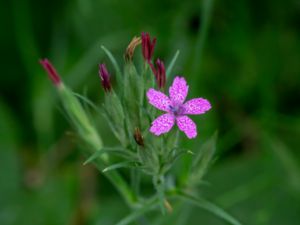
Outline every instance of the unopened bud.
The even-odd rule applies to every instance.
[[[102,86],[105,92],[110,92],[112,87],[111,88],[110,78],[110,74],[109,74],[105,65],[106,64],[99,64],[99,74],[102,84]]]
[[[156,64],[157,69],[156,72],[157,74],[156,75],[158,87],[161,89],[162,88],[164,88],[166,81],[166,75],[164,63],[159,59],[157,59]]]
[[[154,52],[154,48],[156,43],[156,38],[153,38],[151,42],[151,39],[149,33],[144,33],[144,31],[141,35],[142,39],[142,50],[143,56],[145,60],[145,61],[150,62],[152,58]]]
[[[125,59],[127,62],[132,61],[134,53],[136,47],[142,43],[142,41],[140,37],[134,37],[129,44],[126,50],[125,55]]]
[[[61,83],[61,79],[56,70],[48,59],[43,59],[39,60],[39,62],[43,67],[47,73],[49,77],[55,86],[59,86]]]
[[[155,66],[150,62],[149,61],[149,65],[156,79],[159,90],[160,89],[164,88],[166,83],[166,73],[164,63],[159,59],[157,59],[156,64],[156,69]]]
[[[134,138],[137,144],[143,147],[144,147],[144,140],[140,130],[138,127],[136,127],[134,133]]]

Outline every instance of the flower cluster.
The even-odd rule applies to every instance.
[[[166,112],[166,113],[158,117],[151,123],[150,132],[158,136],[165,133],[169,132],[176,122],[179,129],[185,133],[188,138],[195,138],[197,135],[197,131],[196,124],[186,115],[192,115],[203,114],[212,108],[209,101],[203,98],[198,98],[192,99],[184,103],[187,96],[189,87],[184,77],[176,76],[169,90],[169,98],[164,93],[151,88],[146,93],[149,103],[159,110]],[[134,51],[137,45],[142,44],[142,53],[145,61],[150,67],[155,77],[159,89],[164,89],[166,82],[166,73],[164,63],[159,59],[156,60],[156,67],[152,64],[152,59],[156,42],[156,38],[151,39],[149,34],[143,32],[140,39],[135,36],[127,48],[125,55],[127,59],[132,59]],[[112,88],[110,77],[111,76],[108,71],[105,64],[99,64],[99,74],[102,84],[102,86],[105,92],[110,92]],[[55,85],[59,85],[61,83],[61,79],[53,66],[47,59],[39,60],[42,65]]]
[[[209,110],[211,106],[208,100],[201,98],[196,98],[189,101],[184,104],[184,102],[188,93],[188,87],[186,82],[184,78],[177,76],[174,80],[172,85],[169,90],[170,99],[164,93],[157,91],[152,88],[147,92],[147,96],[149,103],[158,109],[159,109],[168,113],[162,115],[152,122],[150,130],[153,134],[158,135],[169,132],[176,122],[179,129],[185,133],[188,138],[195,138],[197,134],[196,124],[186,115],[191,114],[202,114]],[[166,75],[164,63],[158,58],[156,62],[156,68],[151,61],[153,54],[156,41],[156,37],[151,41],[150,35],[147,33],[142,33],[142,45],[143,55],[145,60],[149,65],[152,71],[155,76],[157,83],[159,89],[164,89],[166,82]]]
[[[183,155],[192,152],[179,146],[180,135],[176,135],[171,131],[175,124],[189,139],[197,137],[197,126],[188,115],[197,115],[206,113],[211,107],[210,102],[203,98],[196,98],[186,101],[189,88],[184,76],[176,76],[168,90],[168,95],[165,94],[167,81],[165,63],[160,59],[153,60],[156,38],[151,38],[148,33],[142,33],[140,37],[134,37],[126,49],[124,56],[125,60],[124,69],[120,69],[118,63],[109,50],[102,48],[110,60],[115,72],[110,72],[109,68],[103,63],[99,64],[98,71],[102,86],[104,90],[104,102],[100,110],[86,97],[76,94],[65,85],[53,66],[47,59],[40,60],[41,64],[57,89],[64,109],[69,120],[80,137],[87,146],[85,154],[90,156],[84,164],[92,162],[105,174],[122,196],[129,206],[135,209],[144,205],[145,196],[139,197],[140,193],[136,190],[132,190],[129,183],[117,169],[122,168],[130,169],[133,174],[148,174],[156,192],[153,198],[149,198],[146,204],[150,205],[152,201],[160,205],[162,210],[172,211],[172,207],[168,200],[170,191],[180,189],[189,189],[192,184],[194,188],[201,178],[212,156],[213,150],[203,154],[207,154],[205,160],[201,161],[201,155],[195,157],[191,166],[189,175],[183,175],[187,179],[181,182],[183,187],[175,187],[165,180],[176,180],[176,174],[170,173],[175,161]],[[112,147],[105,147],[95,124],[91,122],[90,115],[82,105],[82,100],[93,107],[97,113],[101,112],[108,124],[119,145]],[[133,59],[135,51],[140,44],[144,60],[143,65],[136,67]],[[172,69],[176,56],[167,68],[168,74]],[[134,176],[132,183],[140,184],[140,180]],[[157,109],[165,113],[157,117]],[[214,147],[215,135],[211,142]],[[118,82],[116,87],[112,81]],[[123,160],[113,165],[119,159]],[[110,79],[115,75],[117,79]]]

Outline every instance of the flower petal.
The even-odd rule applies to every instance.
[[[171,104],[171,102],[169,98],[163,93],[159,91],[153,90],[155,89],[150,88],[147,93],[147,96],[149,103],[158,109],[165,111],[169,111],[169,107]]]
[[[149,131],[158,136],[164,133],[166,133],[170,131],[173,126],[175,122],[175,119],[173,115],[169,114],[164,114],[156,118],[152,123],[152,125]]]
[[[178,103],[182,104],[184,101],[188,93],[188,86],[185,79],[182,77],[178,77],[177,75],[174,80],[172,86],[169,88],[169,92],[170,98],[174,103],[178,104]]]
[[[195,123],[187,116],[179,116],[181,117],[177,117],[176,120],[178,126],[180,130],[184,132],[189,139],[195,138],[197,135],[197,128]]]
[[[184,113],[187,114],[202,114],[211,109],[211,105],[208,100],[201,98],[196,98],[188,101],[183,105],[184,109]]]

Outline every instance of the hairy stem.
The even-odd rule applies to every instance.
[[[101,138],[97,131],[90,121],[77,98],[74,96],[73,92],[62,84],[58,88],[60,98],[64,107],[65,111],[77,133],[88,147],[85,150],[84,154],[87,155],[93,154],[97,151],[101,151],[103,147],[103,143]],[[103,174],[108,179],[118,191],[121,195],[130,208],[134,208],[137,199],[128,184],[118,172],[114,170]],[[107,154],[103,154],[95,160],[95,164],[97,168],[101,171],[109,165],[109,157]]]

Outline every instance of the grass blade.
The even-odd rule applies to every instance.
[[[124,161],[126,162],[117,163],[107,167],[101,171],[104,173],[112,170],[113,170],[121,168],[131,168],[135,166],[131,164],[135,163],[135,161]]]
[[[287,175],[289,182],[292,186],[293,188],[299,192],[300,188],[300,168],[296,159],[298,159],[297,158],[288,147],[289,146],[286,146],[284,142],[283,142],[277,138],[273,137],[266,133],[265,132],[264,137],[265,143],[267,147],[268,148],[273,151],[274,154],[277,158],[281,164]]]
[[[107,48],[102,45],[101,47],[102,49],[106,54],[110,60],[115,70],[116,74],[117,81],[119,85],[122,84],[122,77],[120,68],[116,60],[112,54]]]
[[[178,57],[180,53],[180,52],[181,51],[177,50],[170,63],[166,71],[167,80],[170,76],[172,71],[172,70]]]
[[[90,163],[103,154],[115,154],[122,157],[129,159],[132,159],[137,157],[131,152],[121,147],[117,148],[102,148],[101,150],[97,151],[88,158],[83,164],[84,165]]]
[[[144,205],[139,209],[134,211],[126,217],[124,218],[115,225],[124,225],[131,224],[146,213],[154,208],[158,205],[158,201],[156,197],[149,202],[149,203]]]
[[[218,133],[216,132],[204,143],[196,154],[194,159],[193,160],[190,170],[190,174],[188,179],[187,184],[192,185],[196,184],[197,182],[201,180],[207,171],[212,162],[213,157],[216,150],[216,145]]]
[[[214,0],[204,0],[202,4],[203,4],[203,7],[201,19],[200,21],[202,25],[200,30],[199,30],[196,44],[195,49],[195,54],[193,66],[193,71],[192,69],[193,74],[196,74],[196,72],[200,71],[199,69],[202,62],[202,59],[203,51],[205,43],[208,33],[208,28],[209,28],[212,11],[213,5]]]
[[[95,111],[100,112],[99,108],[90,100],[86,97],[80,94],[73,92],[74,97],[75,96],[86,103],[95,110]]]
[[[184,193],[178,193],[177,196],[180,199],[198,207],[206,210],[212,213],[218,217],[228,222],[233,225],[241,225],[241,223],[234,218],[221,208],[214,204],[204,199],[198,198],[195,197]]]

